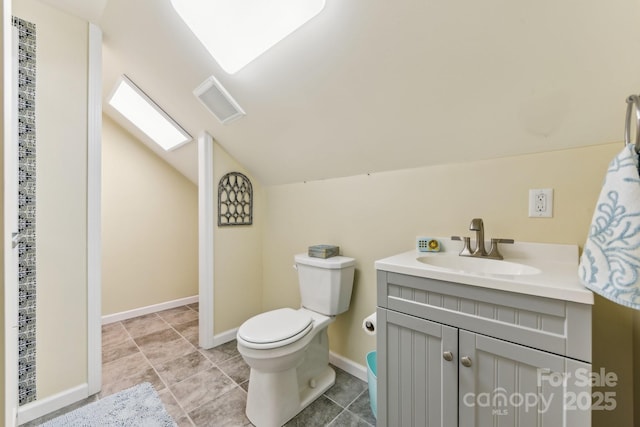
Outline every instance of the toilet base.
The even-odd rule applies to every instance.
[[[284,390],[298,390],[298,382],[295,368],[286,372],[281,372],[276,375],[252,370],[247,399],[246,414],[250,421],[257,427],[280,427],[300,412],[335,384],[335,371],[327,365],[324,370],[314,378],[314,387],[308,386],[298,393],[284,392]]]
[[[314,318],[314,328],[299,341],[280,348],[261,350],[244,347],[242,339],[238,340],[238,350],[251,369],[247,396],[246,415],[256,427],[280,427],[310,404],[335,383],[335,372],[329,365],[329,343],[327,327],[333,318],[314,313],[310,313]]]
[[[307,388],[301,395],[301,400],[300,407],[297,413],[301,411],[314,401],[321,395],[335,384],[335,380],[336,376],[335,372],[332,368],[327,366],[326,370],[322,374],[315,378],[316,383],[315,388]]]

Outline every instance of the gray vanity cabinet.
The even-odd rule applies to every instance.
[[[458,330],[448,326],[396,312],[378,309],[378,342],[387,341],[383,349],[378,344],[378,425],[398,426],[411,425],[428,427],[429,426],[457,427],[458,411],[457,399],[458,387],[457,364],[453,361],[448,361],[443,358],[444,352],[450,352],[452,359],[457,354],[458,338]],[[386,383],[380,383],[383,375]],[[383,367],[380,362],[386,360]]]
[[[495,290],[382,271],[378,271],[378,325],[377,329],[378,379],[377,426],[463,427],[508,426],[536,427],[542,425],[576,427],[590,427],[591,391],[585,379],[591,371],[591,306]]]

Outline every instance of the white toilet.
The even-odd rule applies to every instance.
[[[301,309],[282,308],[257,315],[244,322],[238,331],[237,338],[238,350],[251,369],[247,399],[246,414],[250,421],[258,427],[274,427],[281,426],[307,406],[335,383],[335,372],[329,366],[329,350],[327,328],[337,315],[348,310],[353,286],[355,259],[339,256],[324,259],[295,254],[295,264],[298,274],[302,305]]]

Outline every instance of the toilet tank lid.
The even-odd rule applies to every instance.
[[[355,259],[348,257],[340,256],[336,256],[328,258],[323,258],[311,257],[306,254],[298,254],[294,256],[295,264],[300,264],[313,266],[321,268],[332,269],[337,269],[349,267],[355,265]]]

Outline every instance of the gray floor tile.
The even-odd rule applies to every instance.
[[[179,307],[162,311],[157,313],[160,317],[168,323],[172,325],[176,325],[192,321],[198,319],[198,312],[195,311],[185,306]]]
[[[233,358],[225,361],[218,364],[219,369],[222,371],[238,384],[241,384],[245,382],[249,379],[250,372],[250,368],[241,356],[237,356]]]
[[[158,330],[142,336],[135,337],[134,341],[142,348],[146,346],[164,342],[168,341],[172,341],[181,338],[181,335],[171,328],[165,328],[167,329]]]
[[[376,419],[373,414],[370,404],[369,391],[367,388],[352,404],[347,407],[348,410],[368,423],[374,426],[376,425]]]
[[[102,375],[103,382],[102,386],[102,390],[99,394],[100,398],[107,396],[114,393],[144,382],[150,382],[157,391],[161,390],[166,387],[145,357],[140,352],[135,354],[121,358],[109,363],[103,364]]]
[[[165,408],[170,416],[174,419],[179,426],[180,424],[176,421],[183,418],[187,420],[188,424],[183,425],[192,425],[192,424],[184,410],[180,406],[168,388],[166,388],[158,393],[159,397],[163,403]]]
[[[194,349],[192,352],[158,365],[155,367],[158,373],[168,385],[174,384],[183,380],[202,371],[209,369],[213,367],[213,363],[199,352]]]
[[[230,359],[236,357],[240,355],[237,349],[237,344],[236,340],[234,340],[229,342],[213,348],[205,350],[206,349],[200,349],[201,353],[210,359],[213,363],[217,364]]]
[[[194,334],[196,335],[184,335],[184,338],[196,348],[200,348],[199,342],[199,338],[198,334]]]
[[[102,326],[102,345],[104,346],[113,345],[125,341],[131,337],[121,322],[117,322],[109,324]]]
[[[132,319],[124,320],[122,323],[131,336],[134,338],[147,335],[154,332],[170,328],[170,325],[162,319],[157,314],[154,313],[141,316]]]
[[[233,389],[225,393],[214,400],[200,406],[189,413],[190,418],[197,427],[236,426],[240,426],[251,425],[245,414],[246,400],[246,395],[239,387],[234,387]]]
[[[347,410],[344,410],[338,417],[331,422],[328,426],[333,427],[371,427],[371,425],[363,420],[361,418]]]
[[[157,365],[165,363],[171,360],[187,354],[195,350],[194,346],[172,329],[168,329],[155,332],[135,339],[136,343],[144,354],[152,364]]]
[[[194,425],[191,420],[187,415],[178,418],[174,418],[175,424],[179,427],[194,427]]]
[[[195,346],[198,347],[199,323],[198,319],[190,321],[181,324],[173,325],[174,329],[183,336],[190,342]]]
[[[186,306],[193,310],[198,312],[199,310],[199,303],[195,303],[191,304],[189,304]]]
[[[170,386],[171,391],[180,405],[188,412],[214,399],[235,387],[235,384],[217,368],[210,368],[212,369],[200,372],[180,382]]]
[[[287,427],[321,427],[327,425],[342,412],[343,408],[323,395],[322,395],[306,408],[291,420],[284,425]]]
[[[346,407],[358,397],[367,386],[365,382],[347,373],[341,369],[332,366],[336,373],[336,380],[335,385],[325,392],[325,395],[342,407]]]
[[[102,354],[102,363],[108,363],[117,359],[131,355],[140,352],[139,348],[131,338],[124,341],[106,345],[103,345]]]

